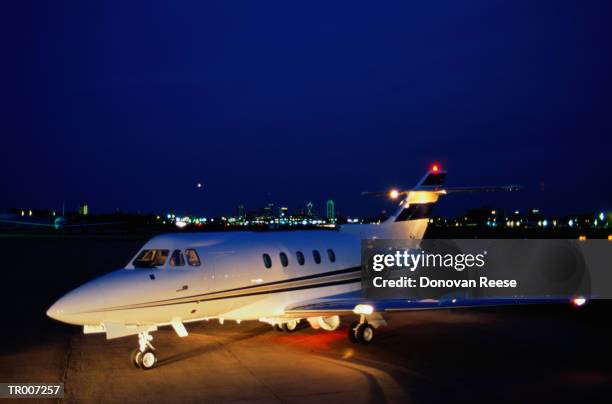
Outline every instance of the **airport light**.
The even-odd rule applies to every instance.
[[[357,304],[354,309],[353,312],[356,314],[364,315],[368,315],[373,313],[374,309],[371,305],[363,304]]]
[[[587,239],[586,235],[580,235],[578,238],[579,241],[583,241],[587,240]]]

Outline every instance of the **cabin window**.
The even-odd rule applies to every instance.
[[[336,259],[334,251],[331,249],[327,249],[327,253],[328,255],[329,261],[333,263]]]
[[[296,258],[299,265],[304,265],[305,261],[304,255],[301,251],[297,251],[296,254]]]
[[[196,250],[194,249],[186,249],[185,251],[185,255],[187,259],[187,262],[189,266],[200,266],[201,262],[198,254]]]
[[[263,257],[264,266],[267,268],[271,268],[272,266],[272,261],[269,255],[270,254],[265,253],[261,256]]]
[[[170,250],[164,249],[148,249],[140,252],[136,258],[132,263],[133,266],[137,268],[150,268],[159,267],[164,266]]]
[[[286,254],[283,252],[281,252],[280,255],[280,260],[283,267],[287,267],[289,264],[288,258]]]
[[[321,258],[320,254],[318,250],[313,250],[313,258],[316,264],[320,264],[321,262]]]
[[[174,250],[170,259],[170,266],[173,267],[184,266],[185,264],[185,260],[183,255],[181,251],[179,250]]]

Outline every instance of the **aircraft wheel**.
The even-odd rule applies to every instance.
[[[353,321],[350,325],[348,331],[348,335],[349,339],[352,343],[356,343],[359,341],[358,340],[356,336],[356,331],[359,324],[359,321]]]
[[[141,353],[139,348],[136,348],[131,352],[130,357],[130,362],[134,367],[138,368],[140,367],[139,362],[139,360]]]
[[[276,331],[281,332],[283,331],[283,329],[280,325],[276,324],[273,327]]]
[[[370,324],[366,323],[362,323],[357,327],[356,332],[356,337],[359,342],[365,344],[369,344],[374,338],[374,330],[373,328]]]
[[[157,358],[155,354],[152,350],[147,349],[139,356],[138,357],[138,362],[141,369],[146,370],[153,368],[157,362]]]
[[[298,320],[292,320],[283,324],[283,326],[282,326],[285,331],[289,333],[294,332],[297,328],[298,324]]]

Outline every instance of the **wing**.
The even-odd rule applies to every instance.
[[[365,299],[358,297],[338,295],[326,298],[306,301],[291,305],[285,309],[285,316],[295,318],[343,315],[382,313],[423,310],[480,307],[535,304],[568,303],[568,298],[508,298],[486,299],[465,299],[455,298],[414,300],[398,299]]]

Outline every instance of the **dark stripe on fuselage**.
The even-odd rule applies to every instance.
[[[323,283],[312,284],[293,287],[281,288],[269,291],[263,291],[227,296],[213,297],[205,299],[196,299],[187,301],[164,303],[160,303],[127,308],[115,308],[96,310],[99,311],[106,311],[138,309],[174,305],[195,303],[236,298],[240,298],[267,294],[271,294],[285,292],[308,289],[326,287],[352,283],[361,282],[361,277]]]
[[[434,203],[413,203],[406,208],[402,210],[395,220],[397,222],[412,220],[423,219],[429,218],[431,211],[433,207]]]
[[[327,286],[338,284],[360,281],[360,277],[324,283],[313,283],[305,285],[283,288],[282,285],[307,280],[312,280],[361,271],[361,266],[340,270],[275,281],[261,284],[204,293],[196,295],[132,304],[96,310],[92,310],[92,312],[143,308],[167,305],[182,304],[242,297],[272,293],[277,293],[285,291],[304,289]],[[270,290],[257,291],[249,293],[248,291],[257,288],[261,289],[278,284],[282,288]],[[237,294],[233,294],[229,296],[212,296],[227,293],[243,291],[247,293]]]

